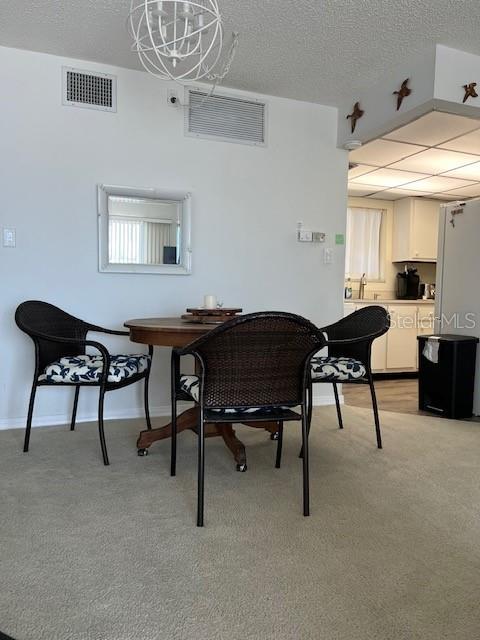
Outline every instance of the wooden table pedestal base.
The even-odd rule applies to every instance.
[[[245,448],[243,444],[236,436],[232,423],[211,423],[205,425],[205,433],[206,437],[214,437],[221,436],[225,444],[232,453],[236,464],[237,471],[247,471],[247,462]],[[137,441],[137,449],[140,456],[147,455],[149,447],[155,442],[171,437],[171,423],[162,427],[154,429],[141,431]],[[178,415],[177,420],[177,434],[187,429],[197,432],[199,417],[199,411],[198,407],[193,407]],[[278,430],[277,423],[273,422],[253,422],[245,424],[251,427],[266,429],[271,435],[274,440]]]

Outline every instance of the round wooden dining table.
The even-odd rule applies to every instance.
[[[165,347],[184,347],[211,330],[216,327],[219,323],[193,323],[177,318],[160,318],[130,319],[123,324],[130,330],[130,341],[137,343]],[[233,455],[238,471],[247,471],[247,462],[245,448],[242,442],[238,439],[231,423],[217,423],[206,425],[205,433],[206,437],[220,436]],[[171,422],[159,428],[141,431],[137,441],[138,456],[147,455],[149,447],[155,442],[171,437]],[[197,404],[185,411],[177,417],[177,433],[188,429],[196,432],[199,421],[199,409]],[[251,422],[247,426],[264,429],[271,434],[272,439],[276,439],[277,424],[269,422]]]

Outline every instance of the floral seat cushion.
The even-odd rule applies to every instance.
[[[199,402],[199,377],[195,375],[180,375],[180,389],[189,395],[194,401]],[[226,414],[252,414],[259,413],[263,414],[271,412],[274,413],[279,410],[289,410],[291,407],[278,407],[267,409],[264,407],[252,407],[254,408],[242,409],[212,409],[212,411],[219,412]]]
[[[103,368],[103,360],[101,355],[83,355],[64,357],[48,365],[39,377],[39,382],[74,383],[99,383]],[[108,383],[117,383],[147,370],[150,362],[150,356],[145,354],[138,355],[111,355]]]
[[[313,381],[319,380],[337,382],[346,382],[362,378],[366,375],[366,368],[360,361],[350,358],[340,357],[314,356],[311,361],[311,376]]]

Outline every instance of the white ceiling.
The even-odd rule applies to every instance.
[[[478,31],[480,12],[478,0],[431,0],[425,3],[415,0],[220,0],[227,29],[240,31],[240,45],[226,85],[263,93],[334,105],[389,73],[408,52],[408,56],[423,55],[437,43],[480,54]],[[23,2],[12,0],[0,0],[0,45],[29,49],[132,68],[139,68],[135,55],[130,52],[125,26],[130,0],[30,0]]]
[[[480,120],[439,112],[432,112],[350,153],[349,160],[356,165],[349,172],[348,192],[350,196],[360,196],[374,199],[395,200],[410,196],[426,197],[449,201],[480,196]]]

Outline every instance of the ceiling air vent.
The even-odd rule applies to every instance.
[[[116,112],[116,77],[112,75],[88,72],[83,70],[67,67],[63,67],[63,104],[67,105],[106,111]]]
[[[247,100],[224,95],[215,95],[209,96],[207,92],[189,89],[187,93],[188,105],[185,111],[185,135],[201,138],[220,140],[252,145],[265,146],[266,142],[266,104],[256,100]]]

